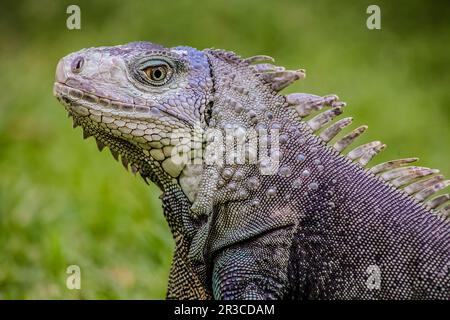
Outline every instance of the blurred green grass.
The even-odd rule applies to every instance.
[[[199,48],[212,47],[232,50],[242,55],[267,54],[275,57],[278,64],[293,68],[307,68],[308,78],[287,90],[322,94],[337,93],[348,105],[346,115],[354,116],[356,124],[368,124],[370,128],[363,141],[378,139],[389,145],[375,162],[406,156],[420,156],[423,165],[439,168],[445,175],[450,176],[449,148],[450,90],[450,8],[445,2],[403,1],[377,1],[382,13],[382,30],[371,31],[366,28],[366,8],[372,1],[282,1],[272,2],[227,0],[209,1],[30,1],[1,3],[0,23],[0,299],[93,298],[164,298],[173,245],[157,196],[161,193],[155,186],[148,186],[120,167],[106,151],[98,153],[93,140],[82,141],[80,128],[73,131],[63,109],[52,96],[54,69],[59,58],[83,47],[118,44],[138,40],[148,40],[168,46],[187,45]],[[66,8],[70,3],[81,6],[82,29],[72,31],[65,29]],[[67,265],[80,265],[82,274],[82,290],[68,290],[65,286]]]

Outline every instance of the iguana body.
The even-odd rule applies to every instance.
[[[63,58],[57,66],[55,94],[74,118],[74,124],[82,126],[86,135],[95,137],[101,150],[106,145],[117,159],[119,154],[125,166],[161,187],[164,212],[176,243],[175,253],[169,280],[168,298],[271,299],[433,298],[446,299],[450,298],[450,235],[448,195],[429,197],[449,184],[435,170],[405,165],[417,159],[403,159],[382,164],[369,169],[363,167],[385,146],[377,141],[356,148],[345,155],[341,152],[366,129],[365,125],[336,140],[336,135],[351,122],[350,117],[331,123],[342,111],[343,104],[334,96],[319,97],[307,94],[280,95],[280,90],[304,76],[303,70],[291,71],[266,63],[270,57],[260,56],[243,59],[230,52],[208,49],[201,51],[186,47],[167,48],[139,41],[122,46],[86,49]],[[321,107],[332,107],[311,118]]]

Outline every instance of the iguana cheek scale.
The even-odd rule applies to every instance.
[[[101,151],[106,146],[125,166],[161,188],[164,213],[176,243],[176,247],[169,279],[168,298],[191,299],[280,299],[284,298],[315,299],[431,298],[448,299],[450,295],[450,279],[449,194],[432,196],[450,184],[437,170],[410,165],[418,158],[399,159],[366,168],[373,157],[386,146],[378,140],[345,151],[368,127],[363,125],[344,134],[345,129],[352,124],[353,118],[338,119],[346,106],[336,95],[320,96],[303,93],[284,95],[278,92],[306,75],[304,70],[290,70],[274,65],[271,56],[256,56],[244,59],[229,51],[206,49],[201,51],[187,47],[167,48],[147,42],[136,42],[120,46],[84,49],[66,56],[58,63],[54,93],[73,119],[75,126],[82,126],[85,137],[94,136]],[[204,133],[211,130],[222,133],[231,132],[249,147],[243,161],[209,162],[208,148],[219,142]],[[369,283],[371,270],[377,270],[378,284],[375,288]],[[268,161],[264,157],[276,160],[276,170],[268,171]],[[224,148],[224,159],[234,159],[229,149]]]

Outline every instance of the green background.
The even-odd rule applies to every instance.
[[[278,64],[291,68],[306,68],[308,77],[285,92],[337,93],[348,105],[345,114],[355,117],[354,125],[369,124],[369,130],[361,140],[378,139],[388,144],[388,148],[374,162],[409,156],[421,156],[422,165],[439,168],[446,175],[450,174],[449,149],[450,89],[450,5],[435,1],[375,1],[246,1],[236,0],[206,1],[29,1],[2,1],[0,12],[0,299],[23,298],[33,299],[58,298],[164,298],[173,244],[158,201],[159,190],[128,173],[105,151],[98,153],[93,138],[83,142],[80,128],[73,130],[64,110],[52,95],[55,65],[60,57],[84,47],[111,45],[146,39],[166,46],[187,45],[199,48],[214,47],[232,50],[243,56],[266,53],[276,58]],[[65,285],[67,265],[80,265],[82,274],[82,290],[68,290]],[[370,3],[381,6],[382,30],[366,29],[366,8]],[[66,8],[70,3],[81,6],[81,30],[67,30],[66,25]]]

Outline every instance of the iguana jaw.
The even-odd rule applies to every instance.
[[[84,139],[93,136],[100,152],[107,146],[116,160],[121,156],[122,163],[127,170],[129,164],[133,173],[139,172],[146,182],[150,180],[156,183],[162,188],[161,179],[171,180],[171,183],[179,183],[188,197],[192,202],[196,195],[194,184],[199,182],[201,171],[198,165],[189,164],[178,167],[171,167],[167,170],[167,164],[161,165],[167,160],[171,160],[167,150],[174,150],[171,141],[158,135],[144,135],[149,140],[136,142],[135,138],[142,139],[142,136],[132,136],[133,131],[128,133],[129,126],[142,126],[146,123],[152,123],[152,119],[157,121],[161,119],[161,115],[170,116],[158,109],[152,110],[143,109],[142,113],[136,112],[128,116],[130,120],[137,121],[126,123],[122,120],[120,108],[124,109],[125,104],[76,89],[55,81],[54,88],[54,95],[64,107],[73,121],[73,127],[82,126]],[[155,170],[150,170],[151,167],[161,167],[160,178],[155,174],[150,174]],[[123,154],[123,150],[133,150],[133,155]],[[108,127],[112,124],[123,124],[116,129]],[[128,108],[139,110],[139,106],[128,105]],[[144,162],[148,164],[144,173],[141,169]],[[189,134],[192,129],[185,130],[177,131]],[[142,159],[138,165],[132,159]],[[182,175],[178,180],[174,179],[182,171]],[[124,128],[125,132],[120,130]]]
[[[95,113],[90,113],[86,103],[81,102],[80,98],[76,99],[69,92],[74,92],[78,97],[80,90],[72,89],[59,83],[55,83],[54,88],[54,94],[59,101],[63,104],[68,114],[72,119],[74,128],[81,126],[83,130],[83,134],[84,138],[94,137],[100,152],[107,146],[113,156],[117,161],[121,161],[126,170],[130,168],[133,173],[139,173],[147,183],[151,181],[157,184],[163,191],[165,185],[170,183],[171,178],[164,174],[163,170],[158,170],[157,164],[150,155],[148,150],[140,148],[131,142],[119,136],[116,136],[107,131],[97,122],[92,119],[88,116]]]

